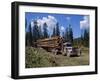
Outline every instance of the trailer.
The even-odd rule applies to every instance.
[[[36,44],[37,42],[37,47],[41,47],[48,51],[53,51],[54,49],[57,50],[61,51],[63,47],[62,48],[63,42],[63,41],[62,37],[58,36],[56,36],[54,37],[42,39],[37,40]]]
[[[63,38],[59,36],[56,36],[54,37],[42,39],[37,40],[36,44],[38,48],[39,47],[44,48],[46,50],[50,52],[53,52],[55,54],[60,54],[58,53],[68,56],[77,55],[81,55],[78,53],[80,53],[78,49],[77,47],[77,49],[73,47],[71,43],[69,42],[64,43],[63,40]]]

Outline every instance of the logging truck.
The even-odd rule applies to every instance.
[[[59,36],[55,36],[55,37],[48,38],[37,40],[36,45],[37,43],[37,47],[39,47],[43,48],[48,51],[51,52],[53,52],[55,54],[62,54],[67,56],[78,55],[78,56],[81,55],[81,50],[75,47],[74,48],[70,42],[68,42],[64,43],[63,40],[63,38]]]

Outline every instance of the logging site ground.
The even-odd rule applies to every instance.
[[[26,56],[25,59],[26,57],[25,64],[26,62],[25,67],[27,68],[31,68],[40,67],[38,68],[43,67],[50,67],[65,66],[76,66],[85,65],[89,65],[89,49],[87,48],[82,48],[82,52],[81,56],[77,57],[79,56],[69,57],[61,55],[63,54],[54,55],[53,53],[49,52],[48,52],[42,48],[27,47],[26,48],[26,54],[25,52]]]

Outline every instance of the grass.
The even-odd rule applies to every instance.
[[[53,53],[45,51],[44,49],[40,48],[26,47],[26,52],[25,63],[25,67],[28,68],[43,67],[49,67],[64,66],[72,66],[85,65],[89,65],[89,51],[88,50],[90,49],[86,48],[82,48],[82,55],[79,57],[75,56],[77,57],[69,57],[61,55],[54,55]]]

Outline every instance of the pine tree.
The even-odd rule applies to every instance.
[[[43,37],[43,33],[41,29],[41,26],[37,27],[39,28],[39,38],[42,39]]]
[[[65,37],[63,38],[65,38],[65,42],[69,42],[73,43],[73,31],[71,27],[71,26],[70,24],[68,28],[67,26],[65,33]]]
[[[49,37],[47,28],[47,24],[45,23],[44,22],[43,29],[43,38],[48,38]]]
[[[72,44],[73,42],[73,32],[70,24],[69,27],[69,40]]]
[[[68,30],[68,26],[65,31],[65,37],[64,35],[65,42],[68,42],[69,33]]]
[[[32,46],[32,33],[31,24],[29,24],[28,31],[26,33],[26,46]]]
[[[32,45],[32,31],[31,24],[29,24],[29,41],[31,47]]]
[[[84,46],[89,47],[89,32],[86,28],[84,31]]]
[[[55,28],[54,26],[53,31],[52,37],[56,36],[56,33]]]
[[[56,32],[56,36],[60,36],[59,24],[58,22],[56,25],[56,30],[55,28]]]
[[[84,35],[81,34],[81,45],[84,45]]]
[[[25,17],[25,30],[27,27],[27,19]]]
[[[25,35],[25,44],[27,47],[27,39],[28,41],[27,36],[28,38],[27,34],[27,30],[26,32],[27,26],[27,21],[25,17],[25,32],[26,30]]]
[[[33,41],[36,42],[39,38],[40,37],[39,30],[36,19],[34,22],[33,31]]]
[[[26,32],[25,37],[25,45],[28,46],[28,32]]]

